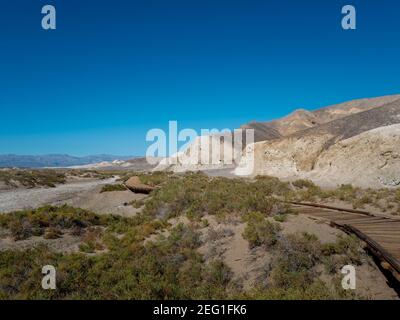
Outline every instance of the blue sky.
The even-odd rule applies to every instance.
[[[76,155],[107,153],[126,155],[142,155],[146,149],[145,134],[151,128],[167,128],[169,120],[177,120],[180,128],[234,128],[252,120],[268,120],[280,117],[298,108],[312,109],[352,99],[400,93],[400,31],[400,3],[395,0],[334,1],[308,0],[301,1],[209,0],[112,0],[45,0],[0,0],[0,108],[1,112],[0,153],[32,154],[65,153]],[[51,3],[57,8],[57,30],[47,32],[41,28],[41,7]],[[341,27],[341,7],[351,3],[357,8],[357,31],[344,31]]]

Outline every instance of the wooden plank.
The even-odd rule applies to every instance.
[[[361,231],[369,235],[379,237],[377,236],[385,237],[389,237],[393,238],[400,239],[400,235],[397,234],[392,232],[388,233],[383,232],[379,232],[365,231],[361,229],[358,229]]]
[[[372,220],[366,220],[356,221],[355,219],[354,224],[371,224],[378,223],[380,224],[385,223],[397,226],[400,226],[400,223],[396,221],[386,220],[382,220],[378,219],[374,220],[370,219]]]
[[[374,228],[368,227],[362,227],[354,226],[357,227],[361,230],[367,233],[372,233],[381,232],[384,234],[388,233],[389,234],[400,234],[400,230],[391,228],[389,227]]]
[[[361,210],[352,209],[342,208],[327,205],[315,204],[316,203],[300,202],[290,201],[289,203],[297,205],[314,207],[326,209],[332,209],[330,210],[349,212],[356,213],[370,216],[372,215],[374,215],[369,212]]]
[[[371,238],[364,234],[356,228],[355,228],[351,226],[345,226],[346,228],[356,234],[359,238],[363,240],[375,250],[383,258],[389,263],[390,263],[395,270],[399,273],[400,273],[400,262],[391,255],[375,240]]]
[[[299,203],[293,202],[292,204],[311,207],[316,209],[311,210],[300,207],[296,207],[299,213],[330,221],[332,225],[336,226],[348,232],[356,235],[368,245],[372,253],[380,259],[400,282],[400,220],[387,217],[377,216],[371,213],[358,210],[339,208],[309,203]]]
[[[347,219],[335,219],[336,221],[340,223],[341,222],[349,224],[366,225],[366,226],[371,225],[381,224],[385,221],[377,220],[372,220],[366,221],[368,220],[363,220],[351,218]]]
[[[344,214],[331,213],[327,214],[326,213],[322,215],[333,217],[334,216],[336,216],[338,220],[341,219],[352,220],[360,222],[364,222],[381,221],[386,221],[386,220],[379,217],[369,217],[367,218],[363,216],[352,215]]]
[[[360,217],[355,216],[345,215],[341,214],[343,215],[331,215],[337,217],[337,220],[350,221],[370,221],[370,219],[366,220],[367,219],[360,219]]]
[[[398,239],[400,239],[400,235],[396,234],[398,233],[391,232],[387,232],[381,231],[382,232],[376,231],[372,232],[367,230],[359,229],[361,231],[369,235],[374,236],[390,237]]]
[[[368,236],[371,238],[372,238],[380,243],[391,243],[389,242],[395,243],[400,241],[400,239],[397,237],[386,236],[380,235],[375,235],[365,234]]]

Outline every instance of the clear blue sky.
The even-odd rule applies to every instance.
[[[0,153],[34,154],[63,153],[78,155],[105,153],[124,155],[143,155],[146,149],[145,134],[151,128],[166,128],[169,120],[178,120],[180,128],[234,128],[252,120],[268,120],[282,116],[298,108],[312,109],[350,99],[400,93],[400,2],[396,0],[335,1],[331,0],[281,0],[277,1],[233,0],[135,0],[23,0],[0,0],[0,102],[1,114],[0,137]],[[352,3],[357,9],[357,31],[341,30],[341,6]],[[46,4],[54,4],[57,10],[57,31],[41,30],[41,7]]]

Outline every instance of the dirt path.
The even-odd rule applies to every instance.
[[[44,188],[24,189],[20,189],[9,191],[0,192],[0,213],[4,213],[29,208],[34,208],[43,205],[60,203],[76,197],[83,192],[95,189],[97,186],[115,182],[117,178],[110,178],[102,180],[76,182],[60,185],[54,188]]]

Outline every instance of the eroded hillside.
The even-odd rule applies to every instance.
[[[255,143],[248,143],[244,151],[245,156],[232,165],[237,167],[231,173],[239,175],[245,173],[250,176],[263,175],[270,175],[289,180],[304,178],[310,179],[324,186],[335,186],[346,183],[351,183],[357,186],[378,188],[396,186],[400,184],[399,139],[400,107],[400,95],[393,95],[379,98],[355,100],[313,111],[300,109],[281,119],[268,122],[252,122],[241,127],[255,130]],[[161,166],[155,168],[177,171],[204,170],[230,168],[232,164],[226,166],[223,160],[214,165],[203,165],[199,155],[191,154],[190,162],[180,161],[180,155],[176,164]],[[212,159],[213,153],[220,153],[221,146],[217,151],[212,145],[207,145]],[[188,150],[201,149],[198,138]],[[231,150],[231,141],[228,146]]]

